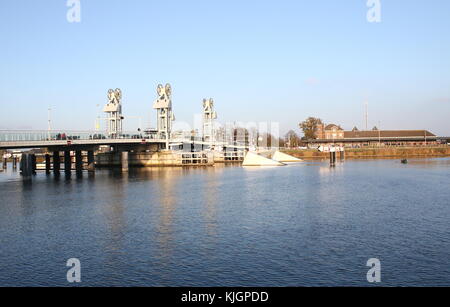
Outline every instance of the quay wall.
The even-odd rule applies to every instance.
[[[191,158],[183,159],[182,153],[169,151],[162,151],[158,152],[142,152],[136,153],[130,152],[128,158],[129,167],[163,167],[168,166],[172,167],[175,166],[200,165],[213,165],[214,161],[213,158],[203,153],[195,153],[198,155],[202,155],[203,158],[196,159],[195,163]],[[106,153],[97,153],[96,158],[96,167],[117,167],[121,166],[121,159],[120,154],[112,152],[108,152]],[[186,155],[190,155],[192,153],[186,153]]]
[[[364,148],[356,149],[354,148],[346,149],[345,154],[345,159],[362,159],[366,158],[377,159],[402,158],[416,158],[439,157],[450,157],[450,146],[443,146],[441,147],[400,147],[378,148]],[[287,149],[282,151],[295,157],[308,160],[309,159],[329,159],[329,153],[321,152],[315,149],[305,150],[289,150]]]

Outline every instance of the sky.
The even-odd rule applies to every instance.
[[[381,22],[371,24],[367,19],[367,0],[178,0],[153,1],[149,0],[81,0],[81,21],[70,23],[67,18],[67,0],[0,0],[0,129],[47,129],[48,108],[51,108],[52,129],[93,130],[103,105],[107,103],[107,91],[111,88],[122,88],[126,130],[137,129],[140,116],[145,127],[155,126],[156,116],[151,106],[156,97],[156,86],[160,83],[172,84],[174,112],[178,121],[192,122],[195,114],[201,112],[203,98],[213,98],[220,122],[280,122],[281,134],[293,129],[299,133],[298,123],[310,116],[319,117],[325,122],[339,124],[345,129],[364,128],[364,101],[369,103],[369,128],[376,126],[382,129],[427,129],[441,136],[450,136],[450,0],[381,0]]]

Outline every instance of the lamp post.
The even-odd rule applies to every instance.
[[[49,106],[48,111],[48,140],[52,139],[51,138],[51,109]]]
[[[379,121],[378,131],[379,137],[379,147],[381,147],[381,121]]]

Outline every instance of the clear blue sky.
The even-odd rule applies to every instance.
[[[81,0],[81,23],[68,23],[66,19],[66,0],[1,0],[0,5],[0,128],[47,129],[47,106],[52,108],[54,129],[92,129],[100,106],[105,104],[107,89],[120,87],[124,94],[124,113],[130,116],[144,116],[144,122],[155,121],[151,108],[157,83],[171,82],[173,88],[175,113],[178,120],[192,121],[194,112],[200,112],[202,98],[213,97],[221,121],[280,121],[283,133],[292,127],[298,131],[298,123],[309,116],[316,116],[349,129],[356,125],[363,129],[364,100],[370,102],[370,126],[379,125],[385,129],[428,129],[440,135],[450,135],[450,0],[382,0],[382,23],[368,23],[366,19],[366,0],[282,0],[278,1],[250,0],[195,0],[163,1]],[[127,127],[138,126],[130,120]]]

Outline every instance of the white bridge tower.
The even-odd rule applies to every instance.
[[[202,131],[204,142],[209,142],[211,146],[212,145],[214,144],[215,140],[215,133],[214,120],[217,119],[217,114],[214,110],[214,102],[212,98],[208,99],[204,99],[203,102],[203,133]]]
[[[172,123],[175,119],[172,109],[172,99],[171,101],[172,92],[171,85],[167,83],[165,87],[160,84],[157,88],[157,93],[158,97],[153,105],[153,109],[157,110],[157,124],[158,136],[162,139],[166,139],[166,149],[169,149],[169,141],[171,137]]]
[[[122,97],[122,93],[120,89],[113,90],[111,88],[108,92],[108,104],[104,107],[103,111],[107,114],[107,133],[110,138],[118,138],[122,133],[122,123],[124,118],[122,115],[122,107],[121,103]]]

